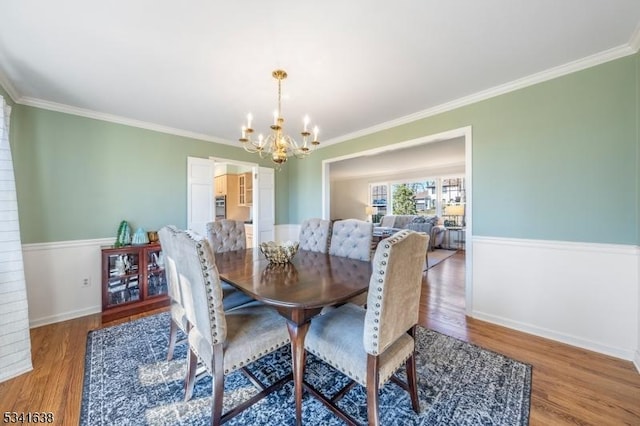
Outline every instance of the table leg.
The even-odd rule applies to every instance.
[[[292,321],[287,321],[287,326],[291,341],[293,378],[294,382],[294,390],[296,410],[296,425],[302,425],[301,407],[302,403],[303,386],[305,359],[304,341],[311,322],[305,322],[301,324],[298,324]]]

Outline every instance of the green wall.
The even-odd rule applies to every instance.
[[[639,244],[638,217],[638,139],[636,127],[639,107],[636,98],[636,87],[640,84],[637,69],[638,55],[633,55],[441,114],[366,136],[324,148],[302,162],[295,163],[291,169],[290,191],[293,195],[289,210],[290,220],[295,223],[321,212],[321,161],[327,159],[430,135],[461,127],[472,126],[473,138],[473,235],[533,239],[606,243]]]
[[[186,227],[186,196],[187,157],[216,157],[255,162],[258,156],[248,154],[239,148],[218,144],[16,104],[13,109],[10,137],[15,172],[22,243],[35,243],[110,237],[115,236],[120,220],[128,220],[133,228],[142,227],[147,230],[157,229],[166,224]],[[278,223],[288,223],[286,180],[287,172],[276,173],[276,203]]]
[[[640,104],[638,97],[640,82],[640,56],[636,54],[588,69],[434,116],[320,149],[306,160],[291,160],[276,176],[276,220],[277,224],[300,223],[304,218],[321,215],[321,164],[322,160],[422,137],[466,126],[473,126],[473,235],[549,240],[629,244],[639,244],[640,178],[639,136]],[[256,161],[256,157],[238,148],[15,104],[12,115],[11,139],[18,196],[22,239],[24,243],[49,242],[114,236],[119,222],[125,218],[135,227],[154,229],[168,223],[186,227],[186,156],[213,156],[245,161]]]

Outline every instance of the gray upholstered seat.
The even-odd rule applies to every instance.
[[[168,286],[168,294],[170,301],[170,310],[171,318],[167,361],[172,359],[176,342],[178,329],[182,330],[186,335],[188,332],[189,325],[183,305],[178,279],[174,256],[173,240],[172,237],[178,230],[173,226],[166,226],[160,229],[158,233],[165,261],[165,270]]]
[[[334,222],[332,231],[329,254],[338,256],[361,260],[371,260],[371,248],[373,229],[373,223],[354,219],[347,219]]]
[[[352,304],[346,304],[313,319],[305,341],[305,348],[367,389],[368,421],[370,425],[378,425],[378,389],[390,379],[395,371],[406,362],[407,378],[413,409],[419,411],[416,385],[415,364],[415,329],[417,324],[423,267],[427,246],[427,236],[408,230],[402,230],[378,244],[373,261],[373,269],[370,281],[366,310]]]
[[[328,253],[331,234],[331,221],[317,218],[313,218],[302,221],[299,237],[299,249],[323,253]]]
[[[207,238],[212,249],[216,253],[246,249],[246,235],[243,221],[238,221],[225,219],[212,222],[206,223]],[[229,283],[222,281],[223,301],[225,310],[229,310],[255,301],[254,299],[238,290]]]
[[[285,320],[273,309],[261,304],[253,304],[227,312],[223,309],[223,294],[217,269],[214,262],[214,254],[206,238],[187,231],[181,231],[174,235],[174,246],[177,253],[176,262],[180,285],[186,314],[191,326],[188,337],[190,350],[189,355],[186,399],[190,399],[193,389],[198,361],[202,363],[208,373],[213,376],[212,397],[212,424],[218,425],[234,415],[233,411],[222,416],[222,406],[224,386],[224,375],[244,367],[290,342]],[[264,396],[259,393],[250,400],[254,402]]]

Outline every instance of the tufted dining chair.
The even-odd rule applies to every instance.
[[[328,253],[331,234],[331,221],[317,218],[312,218],[302,221],[299,237],[299,249],[304,250],[322,253]]]
[[[366,261],[371,260],[371,247],[373,235],[373,223],[354,219],[336,220],[333,225],[329,253],[331,255]],[[350,299],[349,302],[362,306],[366,304],[367,298],[367,292]]]
[[[224,219],[206,223],[206,231],[207,237],[212,248],[215,253],[237,250],[242,250],[246,249],[246,234],[243,222],[234,220]]]
[[[206,223],[206,232],[209,243],[214,253],[220,253],[237,250],[246,250],[246,236],[243,222],[232,220],[224,219]],[[249,303],[254,302],[254,299],[238,290],[230,284],[223,281],[222,283],[224,307],[227,310]]]
[[[192,325],[188,335],[189,349],[189,358],[187,372],[186,400],[191,398],[196,378],[196,368],[199,361],[213,378],[212,389],[212,410],[211,425],[218,425],[234,416],[239,410],[233,409],[222,416],[224,384],[224,376],[236,370],[246,371],[245,367],[260,358],[286,345],[290,342],[285,319],[273,309],[263,304],[252,304],[246,307],[240,307],[228,312],[223,308],[223,294],[217,268],[214,262],[214,254],[207,239],[197,234],[182,230],[174,236],[174,245],[177,254],[176,263],[187,318]],[[257,393],[242,406],[247,406],[256,402],[269,392]],[[252,381],[255,377],[247,373]],[[259,383],[264,391],[267,387]]]
[[[371,246],[373,231],[373,223],[354,219],[347,219],[345,220],[339,220],[334,222],[332,231],[329,254],[353,259],[364,260],[371,260]]]
[[[174,226],[170,225],[162,227],[158,232],[158,234],[165,260],[165,270],[168,286],[168,294],[170,302],[170,314],[171,318],[170,323],[169,343],[167,357],[168,361],[172,359],[176,343],[178,328],[187,336],[189,325],[184,308],[178,280],[177,271],[175,261],[175,253],[173,245],[173,237],[179,230]]]
[[[368,425],[378,425],[379,388],[391,379],[409,391],[413,410],[419,413],[419,406],[416,381],[415,342],[424,259],[427,248],[427,236],[410,230],[402,230],[380,242],[375,252],[366,310],[353,304],[346,304],[315,318],[311,323],[305,342],[305,349],[367,389]],[[392,375],[405,363],[407,380],[406,385]],[[322,399],[325,404],[332,405],[335,400]]]

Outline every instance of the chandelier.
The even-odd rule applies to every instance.
[[[251,138],[254,131],[252,127],[252,121],[253,117],[250,112],[247,116],[247,124],[242,126],[242,136],[239,140],[247,152],[259,154],[261,158],[270,157],[273,162],[280,168],[287,160],[291,156],[298,158],[306,158],[319,143],[318,138],[318,128],[316,125],[313,130],[313,139],[309,141],[312,134],[308,129],[309,125],[309,117],[305,116],[303,121],[302,140],[300,144],[292,137],[284,133],[283,125],[284,121],[281,108],[281,88],[282,80],[287,79],[287,73],[283,70],[274,70],[271,75],[278,81],[278,99],[277,110],[274,111],[274,115],[273,123],[270,127],[271,131],[265,138],[261,133],[256,140]]]

